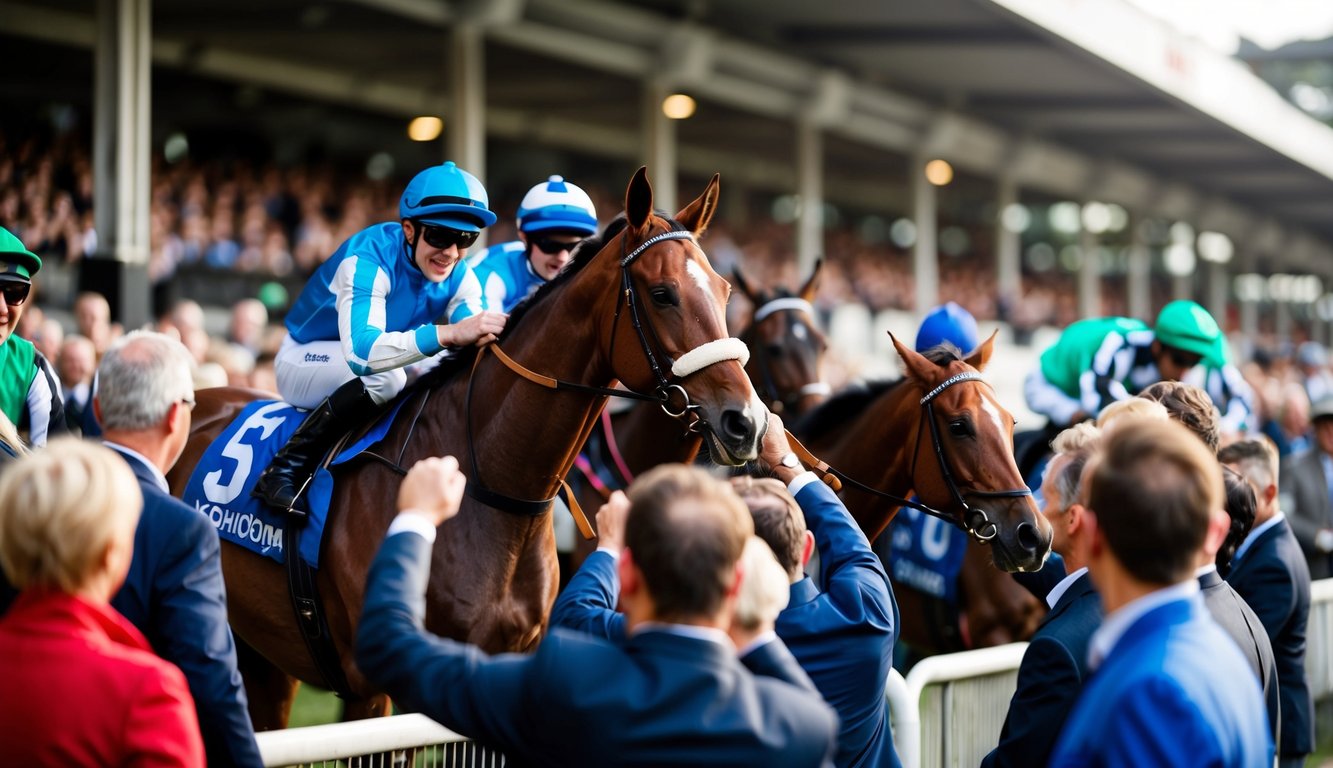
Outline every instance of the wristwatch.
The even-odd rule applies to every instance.
[[[784,467],[791,469],[799,469],[801,466],[799,459],[794,452],[789,452],[781,459],[780,464]]]

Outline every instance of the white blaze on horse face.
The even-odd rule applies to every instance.
[[[708,273],[698,261],[692,258],[686,261],[686,271],[698,286],[708,301],[713,302],[713,294],[711,282]],[[725,315],[715,311],[715,319],[719,321],[721,327],[725,328]]]
[[[981,396],[981,407],[994,421],[998,435],[1004,437],[1006,434],[1000,408],[992,393],[988,391],[982,391]]]

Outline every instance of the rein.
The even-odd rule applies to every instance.
[[[829,396],[832,391],[830,386],[824,381],[811,382],[801,386],[793,395],[783,398],[773,376],[770,358],[765,344],[758,344],[757,353],[760,373],[768,407],[776,413],[782,413],[796,405],[802,397],[817,395]],[[755,311],[749,327],[741,336],[756,332],[760,322],[779,312],[802,312],[814,319],[815,314],[813,306],[807,300],[797,297],[781,297],[767,301]]]
[[[482,346],[474,359],[465,398],[466,427],[472,473],[465,489],[466,494],[488,506],[522,516],[536,516],[544,514],[556,497],[534,500],[512,497],[489,488],[482,482],[473,441],[473,427],[471,403],[477,368],[488,350],[508,369],[531,383],[555,391],[571,391],[605,397],[619,397],[659,404],[667,414],[675,418],[694,417],[689,425],[690,431],[701,431],[709,426],[697,413],[698,406],[691,403],[689,395],[683,386],[668,379],[644,332],[639,315],[633,281],[629,271],[630,265],[651,246],[666,240],[693,240],[693,234],[685,230],[673,230],[650,237],[630,252],[625,253],[625,240],[622,235],[621,286],[612,328],[610,358],[614,356],[616,329],[623,306],[628,306],[632,323],[657,386],[652,394],[566,381],[534,372],[514,360],[495,343]],[[688,351],[678,359],[665,358],[671,375],[678,381],[715,363],[737,359],[742,367],[749,361],[749,349],[739,338],[722,338],[706,342]],[[569,472],[566,466],[560,481],[573,516],[584,538],[590,540],[596,536],[564,477]],[[650,323],[648,329],[660,349],[662,345],[655,329]],[[592,426],[584,425],[584,439]]]
[[[955,517],[916,500],[903,498],[878,489],[851,478],[815,457],[802,445],[789,435],[793,449],[804,462],[823,475],[826,482],[836,491],[845,483],[861,491],[887,499],[900,506],[910,507],[945,521],[965,531],[980,543],[990,543],[998,533],[998,527],[982,509],[970,506],[958,486],[945,456],[933,408],[933,400],[950,387],[963,382],[973,381],[986,383],[979,373],[968,371],[950,377],[925,394],[919,402],[929,427],[935,456],[950,494],[963,513],[962,523]],[[969,490],[970,495],[988,498],[1019,498],[1031,495],[1031,489],[1025,488],[995,491]],[[915,484],[916,463],[920,453],[920,440],[923,430],[918,430],[911,475]]]

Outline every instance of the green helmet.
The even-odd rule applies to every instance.
[[[1209,358],[1216,356],[1222,332],[1212,316],[1200,305],[1192,301],[1178,300],[1167,304],[1159,314],[1154,330],[1156,340],[1164,345]]]
[[[41,261],[39,257],[28,250],[18,238],[6,229],[0,226],[0,279],[16,279],[29,280],[41,267]]]

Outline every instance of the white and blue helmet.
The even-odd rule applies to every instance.
[[[545,182],[534,186],[524,197],[517,211],[517,221],[519,230],[525,233],[552,231],[562,231],[590,236],[596,233],[597,227],[596,211],[590,197],[580,187],[565,181],[560,175],[553,175]]]
[[[468,232],[476,232],[495,223],[498,217],[489,209],[489,200],[485,189],[476,177],[449,161],[423,170],[410,181],[400,199],[400,218],[441,225]]]

